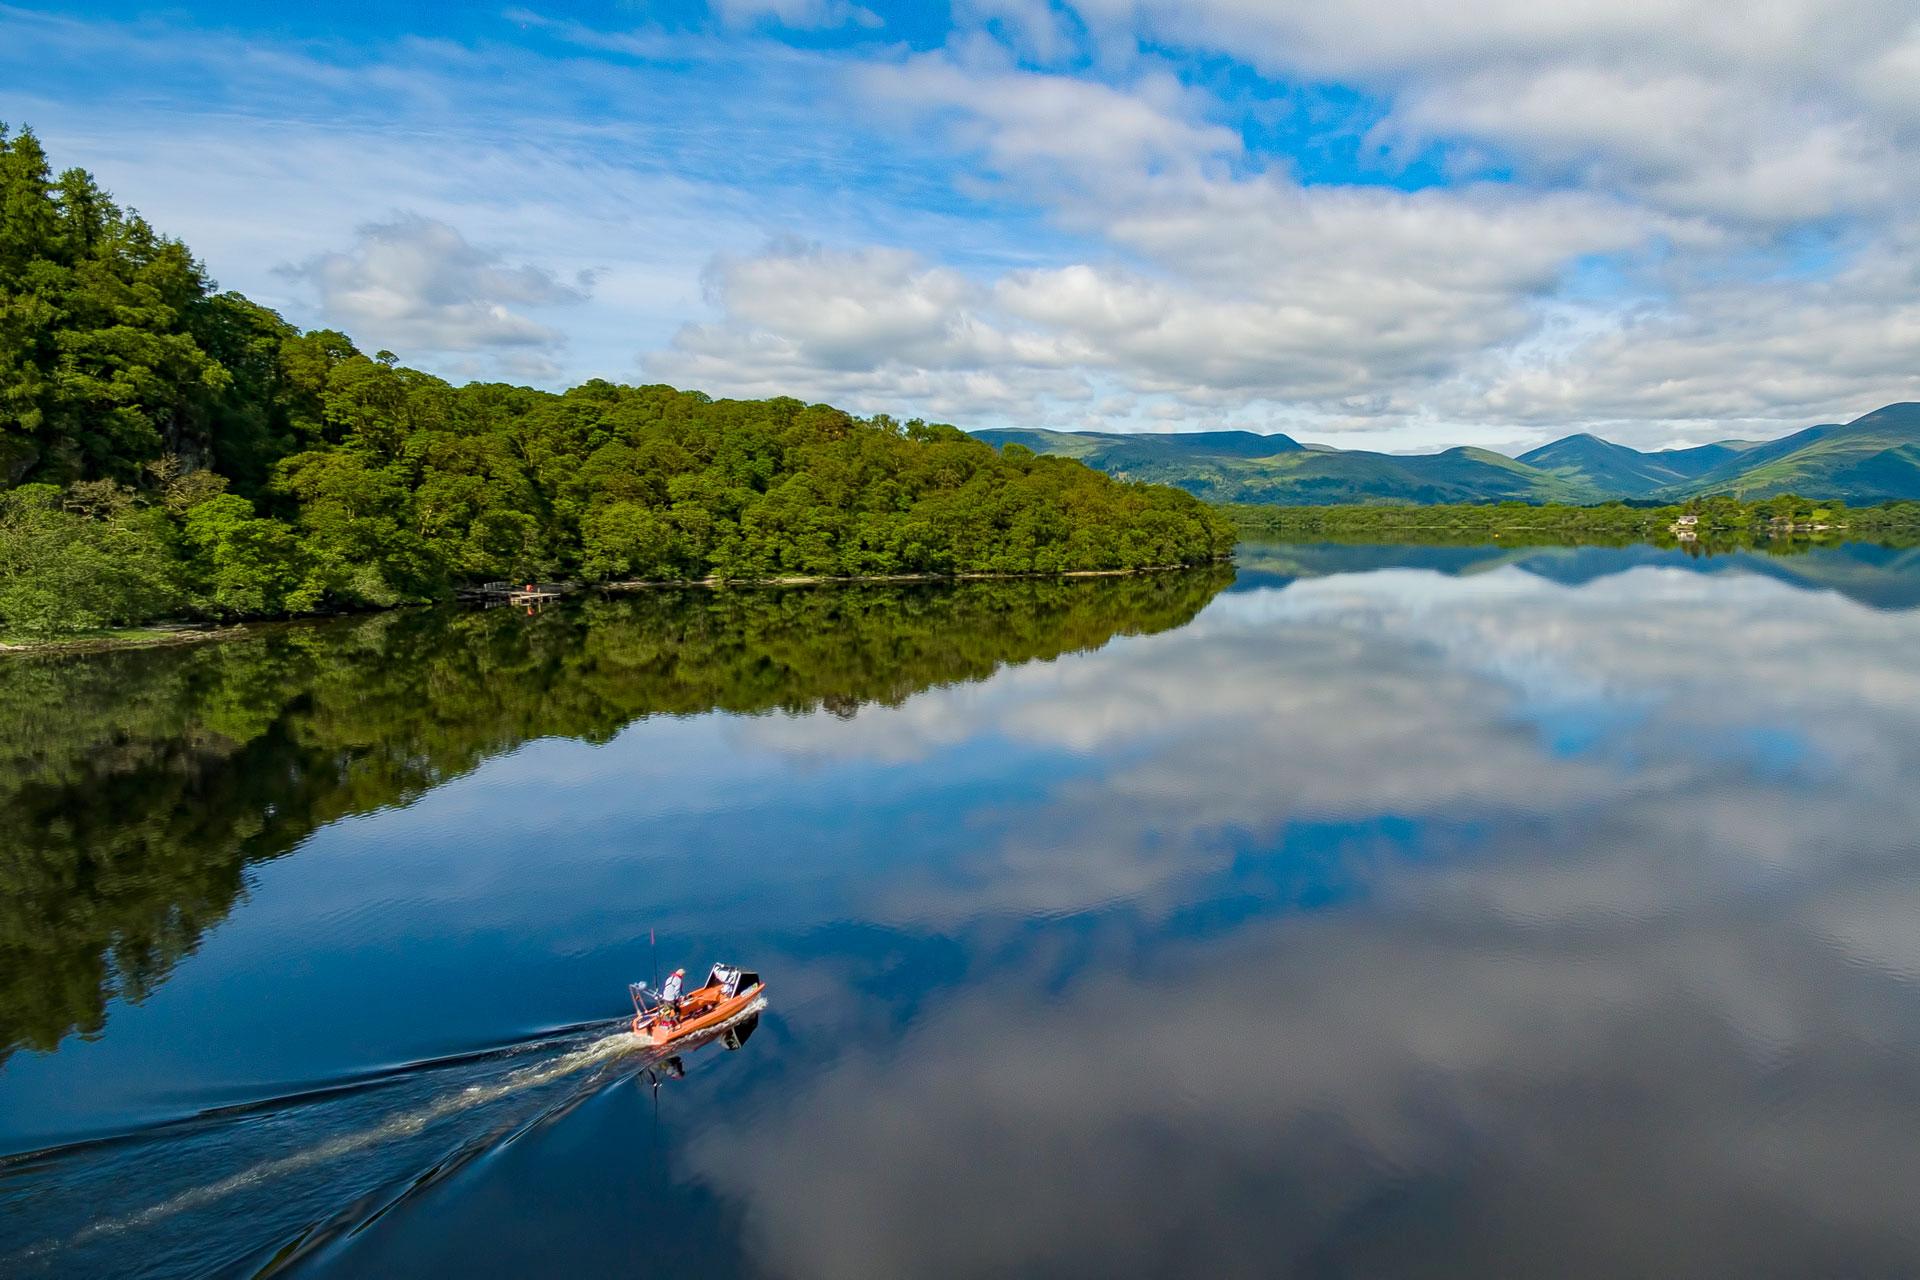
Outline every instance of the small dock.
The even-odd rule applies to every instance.
[[[538,582],[518,583],[498,581],[485,583],[462,592],[463,596],[488,602],[531,607],[556,600],[571,591],[573,583],[542,583]]]
[[[518,605],[540,603],[558,599],[562,593],[560,591],[535,585],[530,585],[523,588],[506,592],[507,603]]]

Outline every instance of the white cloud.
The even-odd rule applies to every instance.
[[[503,42],[406,41],[359,49],[0,12],[13,54],[9,110],[205,255],[217,276],[308,322],[353,323],[363,340],[448,371],[475,368],[477,350],[541,352],[550,383],[646,371],[720,392],[837,397],[853,407],[985,425],[1250,426],[1394,447],[1461,441],[1508,445],[1594,425],[1639,443],[1781,431],[1916,395],[1911,349],[1920,172],[1920,23],[1903,2],[1779,0],[1760,8],[1688,0],[1552,5],[1494,0],[1413,9],[1388,1],[967,0],[945,49],[916,53],[857,32],[837,51],[779,45],[773,31],[860,23],[863,10],[825,0],[723,0],[708,31],[595,32],[517,12],[509,20],[569,46],[565,56]],[[465,297],[455,271],[435,277],[421,245],[342,244],[398,207],[443,224],[499,254]],[[1283,90],[1339,83],[1363,95],[1351,109],[1265,101],[1221,66],[1256,66]],[[588,300],[535,302],[513,297],[513,263],[536,263],[557,284],[603,269]],[[121,66],[143,95],[72,93],[39,66]],[[1357,167],[1313,172],[1312,154],[1359,134]],[[1262,139],[1276,123],[1306,146],[1299,165]],[[271,268],[291,261],[312,267],[297,291]]]
[[[1239,136],[1208,119],[1222,104],[1174,83],[1143,54],[1119,84],[1011,69],[975,43],[861,72],[863,91],[937,122],[1009,190],[1041,202],[1061,224],[1105,240],[1115,257],[1033,269],[994,282],[995,297],[1017,318],[1086,353],[1090,372],[1138,394],[1168,397],[1192,425],[1218,425],[1222,413],[1325,432],[1354,424],[1378,436],[1420,419],[1452,424],[1455,438],[1505,441],[1598,423],[1647,444],[1733,431],[1764,435],[1914,394],[1907,321],[1920,292],[1902,266],[1902,219],[1919,193],[1915,98],[1900,70],[1920,57],[1920,25],[1902,5],[1780,3],[1758,16],[1729,6],[1471,4],[1415,13],[1374,0],[1314,6],[1226,1],[1195,6],[1080,4],[1077,14],[1105,43],[1142,34],[1251,60],[1278,73],[1353,78],[1388,95],[1374,139],[1407,150],[1436,140],[1464,153],[1479,144],[1526,180],[1409,193],[1385,186],[1307,185],[1248,161]],[[1609,295],[1568,297],[1570,277],[1594,258],[1612,258],[1625,272]],[[1787,257],[1811,243],[1836,264],[1797,272]]]
[[[854,70],[854,87],[876,102],[920,116],[939,112],[963,147],[980,151],[997,170],[1027,180],[1039,178],[1054,186],[1071,180],[1097,190],[1137,181],[1144,175],[1190,171],[1210,160],[1238,155],[1243,147],[1238,133],[1198,117],[1205,103],[1166,72],[1143,75],[1122,88],[1062,74],[1043,74],[1009,68],[994,57],[957,59],[934,53],[895,63],[871,63]]]
[[[787,239],[754,256],[720,256],[706,273],[710,297],[724,312],[723,321],[683,327],[668,350],[646,358],[649,374],[729,395],[791,395],[832,400],[862,412],[897,412],[908,403],[936,416],[964,417],[987,408],[1015,415],[1039,399],[1078,400],[1089,394],[1083,377],[1069,370],[1076,355],[1044,336],[1003,330],[985,315],[988,295],[956,271],[935,267],[905,250],[838,251]]]
[[[1761,89],[1696,71],[1554,65],[1500,69],[1411,89],[1382,132],[1420,139],[1462,135],[1497,144],[1532,168],[1597,187],[1633,192],[1674,213],[1781,227],[1894,203],[1910,180],[1902,168],[1903,140],[1816,96]]]
[[[727,25],[737,27],[768,21],[796,30],[825,29],[844,26],[879,27],[883,20],[871,10],[844,0],[712,0],[712,10]]]
[[[527,264],[509,265],[498,251],[473,245],[449,224],[415,215],[403,215],[386,222],[366,224],[357,229],[355,244],[347,250],[316,255],[285,271],[316,289],[323,314],[368,344],[445,352],[467,352],[508,348],[553,348],[566,340],[561,330],[534,320],[514,308],[559,306],[585,301],[589,279],[565,283],[548,270]]]
[[[1145,31],[1172,44],[1228,51],[1273,71],[1305,71],[1328,77],[1402,75],[1449,70],[1471,72],[1495,63],[1569,59],[1717,63],[1726,69],[1761,68],[1798,78],[1850,69],[1913,32],[1916,16],[1902,0],[1771,0],[1763,5],[1730,5],[1711,0],[1576,0],[1544,6],[1524,0],[1467,0],[1412,8],[1392,0],[1079,0],[1072,6],[1091,24]]]
[[[1078,52],[1082,43],[1080,29],[1070,13],[1046,0],[956,0],[953,16],[959,25],[983,27],[1000,36],[1020,54],[1044,64],[1049,64]]]
[[[955,350],[995,346],[966,309],[974,290],[959,273],[929,266],[909,252],[876,248],[853,253],[833,252],[803,242],[787,241],[756,257],[720,257],[707,275],[713,296],[740,322],[795,337],[806,345],[801,355],[828,368],[858,368],[870,364],[876,344],[885,344],[920,364],[950,364]]]
[[[1772,280],[1763,286],[1732,279],[1685,283],[1664,303],[1608,313],[1585,307],[1566,316],[1560,326],[1572,330],[1564,343],[1550,329],[1513,349],[1488,356],[1437,401],[1458,414],[1480,408],[1495,420],[1535,424],[1550,430],[1570,420],[1615,424],[1606,431],[1613,438],[1663,444],[1668,434],[1645,426],[1650,421],[1691,420],[1693,439],[1772,434],[1778,424],[1846,420],[1892,401],[1920,399],[1920,371],[1911,359],[1920,337],[1920,223],[1888,233],[1882,242],[1862,250],[1836,274]]]
[[[1526,303],[1553,290],[1571,255],[1627,247],[1640,229],[1617,209],[1580,196],[1515,200],[1477,189],[1406,194],[1351,187],[1303,187],[1270,178],[1255,181],[1208,181],[1151,196],[1115,219],[1111,235],[1166,268],[1159,278],[1084,266],[1013,274],[1000,284],[1000,297],[1016,314],[1054,324],[1089,345],[1137,390],[1172,393],[1196,406],[1260,398],[1324,411],[1365,396],[1412,399],[1471,355],[1526,334],[1534,323]]]
[[[1353,186],[1307,186],[1270,172],[1238,177],[1222,168],[1242,150],[1233,132],[1192,118],[1189,92],[1165,78],[1147,77],[1134,95],[1060,76],[968,67],[947,58],[915,58],[893,67],[860,70],[857,80],[891,107],[944,122],[957,146],[979,153],[1003,183],[1048,201],[1066,224],[1095,233],[1116,251],[1106,262],[1017,269],[978,282],[891,248],[799,252],[781,245],[754,259],[722,258],[710,272],[723,321],[687,326],[653,370],[721,379],[720,387],[756,386],[773,367],[809,386],[842,386],[863,371],[873,376],[862,395],[900,394],[934,376],[950,389],[939,402],[965,424],[1056,421],[1077,411],[1031,392],[1112,390],[1165,399],[1141,412],[1187,420],[1262,403],[1310,412],[1325,426],[1363,402],[1406,409],[1490,346],[1521,340],[1537,323],[1528,303],[1553,291],[1574,256],[1631,249],[1654,228],[1631,208],[1577,192],[1518,197],[1488,185],[1411,193]]]
[[[1914,76],[1903,74],[1920,50],[1920,20],[1899,0],[1779,0],[1760,7],[1691,0],[1536,5],[1507,0],[1477,0],[1413,10],[1386,0],[1336,0],[1323,4],[1204,0],[1196,4],[1081,2],[1079,11],[1094,27],[1148,32],[1179,45],[1217,50],[1289,76],[1332,77],[1385,93],[1392,106],[1381,135],[1413,140],[1475,140],[1494,144],[1523,172],[1642,196],[1661,209],[1778,226],[1912,198],[1920,183],[1906,157],[1916,141]]]

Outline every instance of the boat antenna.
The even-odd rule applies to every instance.
[[[657,949],[655,943],[655,929],[650,926],[649,934],[650,950],[650,955],[652,966],[654,990],[658,992],[659,986],[657,955]]]

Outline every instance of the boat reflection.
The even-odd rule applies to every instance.
[[[638,1078],[648,1080],[656,1095],[664,1081],[685,1079],[686,1075],[685,1057],[716,1041],[728,1052],[740,1050],[757,1028],[766,1003],[763,997],[737,1019],[717,1027],[691,1035],[680,1042],[681,1046],[672,1054],[645,1067]]]

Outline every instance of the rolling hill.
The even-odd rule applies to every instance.
[[[1304,445],[1286,436],[1242,432],[1126,434],[1110,433],[1066,433],[1035,430],[984,430],[974,434],[998,446],[1020,444],[1041,453],[1064,454],[1121,478],[1176,485],[1210,501],[1313,505],[1365,502],[1420,504],[1514,500],[1536,502],[1595,500],[1587,488],[1490,450],[1461,447],[1430,455],[1399,455]]]
[[[1686,449],[1643,452],[1584,433],[1567,437],[1518,456],[1517,461],[1597,492],[1625,497],[1645,497],[1670,486],[1683,486],[1720,467],[1737,462],[1754,444],[1746,441],[1727,441]]]
[[[1863,505],[1896,499],[1920,499],[1920,403],[1893,404],[1845,424],[1822,424],[1767,442],[1731,440],[1685,449],[1640,451],[1586,434],[1571,435],[1513,458],[1486,449],[1454,448],[1433,454],[1400,455],[1303,444],[1289,437],[1238,431],[1134,434],[998,429],[974,433],[994,445],[1020,444],[1036,452],[1071,456],[1120,478],[1176,485],[1211,501],[1313,506],[1349,503],[1422,504],[1505,501],[1590,503],[1621,499],[1672,501],[1721,492],[1752,499],[1787,492]]]
[[[1791,491],[1808,496],[1841,497],[1854,504],[1920,498],[1920,402],[1890,405],[1843,425],[1819,425],[1749,449],[1698,476],[1690,484],[1667,486],[1652,496],[1681,497],[1697,492],[1730,493],[1743,498],[1758,498]]]

